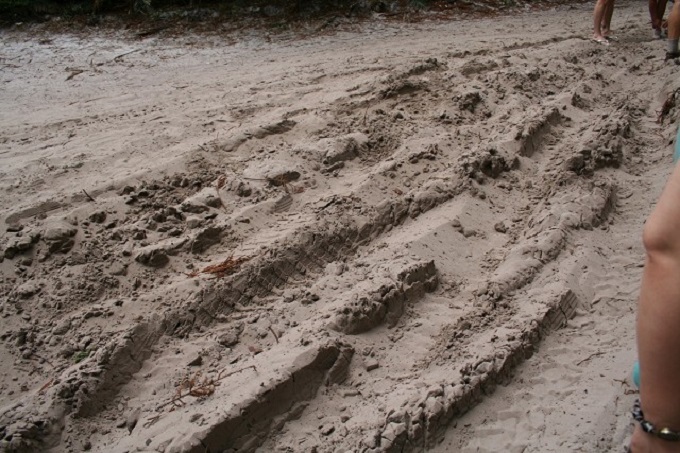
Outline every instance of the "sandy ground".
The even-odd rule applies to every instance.
[[[3,32],[0,53],[0,266],[2,274],[0,332],[0,451],[193,452],[249,451],[316,452],[594,452],[621,451],[630,431],[635,305],[644,260],[640,230],[671,168],[671,148],[678,112],[672,106],[658,122],[663,103],[680,88],[675,62],[663,62],[664,42],[652,40],[645,5],[624,1],[614,13],[618,40],[607,47],[588,41],[591,4],[482,20],[399,24],[383,22],[306,39],[255,32],[248,35],[130,38],[112,33],[82,36]]]

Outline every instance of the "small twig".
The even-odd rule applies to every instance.
[[[192,378],[186,377],[179,385],[175,394],[172,399],[156,407],[157,412],[169,405],[176,407],[181,407],[185,402],[181,399],[187,396],[201,397],[205,397],[213,394],[220,381],[230,376],[241,372],[251,368],[257,372],[256,365],[251,365],[228,373],[223,373],[224,370],[220,371],[215,379],[205,379],[199,383],[200,371],[195,374]],[[186,393],[182,393],[182,389],[186,389]]]
[[[104,97],[97,97],[99,98],[94,98],[89,100],[83,101],[79,100],[73,101],[68,105],[72,105],[77,103],[81,103],[83,104],[99,100],[104,99],[106,98]]]
[[[277,335],[274,330],[273,330],[271,326],[269,326],[268,329],[271,332],[275,339],[277,344],[279,343],[279,339]]]
[[[614,377],[613,381],[616,382],[617,382],[622,386],[629,386],[629,384],[627,380],[625,379],[615,379]]]
[[[39,394],[41,394],[45,392],[53,383],[54,382],[54,378],[52,378],[43,385],[38,391]]]
[[[225,378],[251,368],[255,370],[257,372],[256,366],[255,365],[251,365],[246,367],[227,373],[223,375],[220,373],[218,377],[217,381],[220,381]]]
[[[148,419],[143,425],[144,428],[148,428],[155,424],[160,418],[162,416],[159,414],[160,415],[156,415]]]
[[[139,51],[141,49],[135,49],[130,51],[129,51],[116,56],[111,60],[109,61],[116,61],[116,62],[121,58],[132,53]]]
[[[179,396],[175,396],[170,400],[156,407],[156,411],[159,411],[168,405],[179,406],[177,403],[178,401],[183,403],[181,399],[182,397],[187,395],[181,395]]]
[[[578,366],[587,361],[597,356],[603,355],[604,353],[603,351],[599,351],[599,352],[594,353],[589,356],[586,358],[580,361],[576,364]]]
[[[31,356],[38,358],[38,359],[43,361],[46,363],[53,369],[56,367],[47,359],[32,351]]]
[[[71,69],[71,74],[67,77],[66,81],[68,81],[74,78],[75,76],[84,72],[84,70],[78,69],[73,69],[72,71]]]
[[[84,190],[86,189],[82,189],[82,190],[85,195],[90,201],[94,202],[97,201]]]

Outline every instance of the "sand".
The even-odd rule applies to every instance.
[[[663,103],[680,88],[676,64],[663,61],[664,42],[652,40],[645,5],[622,1],[613,22],[619,40],[606,47],[588,40],[592,5],[565,6],[489,19],[407,24],[377,20],[304,37],[260,31],[239,34],[131,37],[120,31],[55,34],[10,30],[2,32],[0,59],[0,269],[2,273],[0,332],[0,451],[189,452],[253,451],[312,452],[591,452],[620,451],[631,432],[629,410],[636,393],[629,374],[635,358],[635,306],[644,259],[640,231],[670,171],[677,109],[662,112]]]

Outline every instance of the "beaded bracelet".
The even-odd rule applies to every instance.
[[[638,398],[634,404],[632,413],[634,420],[638,422],[644,432],[651,434],[663,440],[674,442],[680,441],[680,432],[670,430],[669,428],[664,428],[658,429],[650,422],[644,419],[644,415],[641,406],[640,400]]]

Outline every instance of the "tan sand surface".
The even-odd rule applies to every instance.
[[[478,20],[395,23],[382,19],[303,37],[265,32],[133,39],[123,31],[68,34],[3,31],[0,59],[0,450],[12,452],[248,452],[620,452],[630,433],[629,409],[636,394],[629,374],[635,358],[635,306],[644,259],[640,231],[671,169],[677,108],[661,109],[680,92],[677,64],[663,61],[664,42],[652,40],[645,4],[627,1],[617,4],[613,23],[619,39],[607,48],[589,40],[592,5],[584,4]]]

